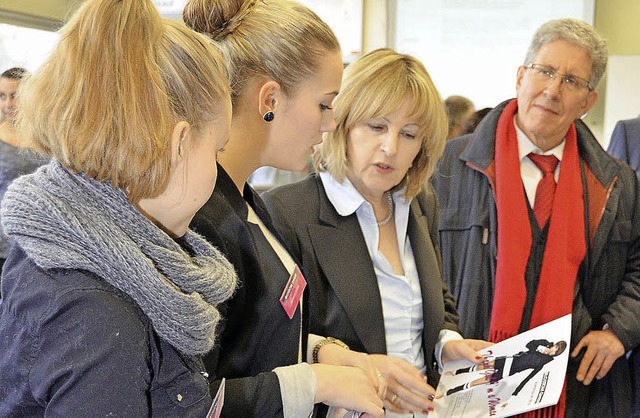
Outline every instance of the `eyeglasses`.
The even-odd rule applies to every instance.
[[[560,81],[562,86],[564,86],[571,91],[577,91],[585,89],[585,88],[591,91],[593,90],[589,81],[577,76],[558,73],[555,69],[551,67],[533,63],[531,63],[524,68],[531,69],[535,80],[542,82],[547,83],[559,76],[561,77]]]

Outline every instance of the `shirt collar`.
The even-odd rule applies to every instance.
[[[553,155],[557,157],[559,161],[562,161],[562,157],[566,141],[566,138],[557,146],[549,150],[544,152],[533,143],[527,136],[518,126],[516,122],[514,116],[514,124],[516,131],[518,145],[519,155],[519,159],[521,160],[526,157],[531,153],[546,155]]]
[[[344,216],[348,216],[356,212],[364,203],[371,205],[366,201],[346,176],[341,184],[328,172],[324,171],[319,173],[322,182],[329,200],[339,215]],[[404,195],[407,189],[403,188],[392,193],[396,211],[406,217],[408,216],[409,207],[412,199],[406,199]]]
[[[330,173],[324,171],[319,174],[329,200],[340,216],[348,216],[354,213],[365,201],[365,200],[352,184],[349,179],[345,177],[344,181],[340,183],[332,177]]]

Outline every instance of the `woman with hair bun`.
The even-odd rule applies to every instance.
[[[309,292],[305,291],[294,259],[283,245],[258,194],[247,183],[247,179],[258,167],[267,166],[288,170],[304,170],[314,146],[322,142],[322,134],[336,128],[331,104],[339,91],[343,67],[339,44],[331,29],[309,9],[297,3],[285,0],[190,0],[184,9],[183,18],[190,27],[208,36],[217,43],[228,65],[232,89],[233,113],[229,143],[218,161],[219,176],[215,192],[193,220],[192,227],[220,249],[229,258],[239,274],[238,292],[224,306],[220,342],[205,361],[213,382],[226,377],[226,394],[222,415],[226,417],[308,417],[318,403],[381,416],[386,383],[367,356],[347,349],[341,341],[308,334]]]
[[[0,331],[0,417],[36,416],[204,417],[213,404],[202,358],[217,342],[215,331],[220,315],[216,306],[233,295],[238,277],[221,253],[187,227],[194,214],[210,196],[216,180],[216,155],[227,142],[231,114],[230,89],[222,58],[206,38],[178,23],[162,19],[150,0],[87,0],[61,30],[61,41],[41,69],[21,88],[18,134],[25,144],[52,157],[52,161],[34,173],[15,180],[5,195],[2,207],[2,224],[12,244],[3,272]]]

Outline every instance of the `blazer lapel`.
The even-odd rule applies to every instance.
[[[323,266],[327,278],[364,346],[369,353],[386,353],[386,345],[382,307],[377,281],[372,262],[358,223],[357,216],[353,214],[347,217],[342,217],[337,214],[326,197],[322,196],[320,212],[320,225],[309,225],[309,233],[319,264]]]

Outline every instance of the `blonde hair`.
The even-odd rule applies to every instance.
[[[329,26],[307,7],[288,0],[190,0],[184,8],[183,19],[191,28],[208,36],[219,44],[228,65],[234,103],[248,81],[262,77],[271,79],[279,83],[285,94],[294,95],[301,84],[316,74],[323,58],[327,52],[339,52],[340,48],[337,39]]]
[[[371,118],[381,117],[394,113],[408,100],[410,104],[408,118],[415,120],[420,127],[419,137],[422,142],[421,148],[405,178],[396,188],[406,187],[406,197],[414,197],[420,192],[424,184],[434,172],[437,161],[443,153],[448,129],[447,117],[441,97],[422,63],[412,56],[397,53],[390,49],[379,49],[365,55],[346,68],[340,93],[334,102],[334,111],[337,127],[335,131],[325,133],[323,144],[316,147],[313,157],[316,170],[327,171],[339,181],[344,181],[349,163],[347,153],[347,142],[350,129],[358,123]]]
[[[55,158],[70,171],[81,172],[100,181],[110,181],[114,187],[123,188],[132,201],[159,196],[166,187],[170,172],[170,139],[173,128],[178,121],[186,120],[196,131],[228,111],[230,92],[227,73],[221,56],[206,38],[192,31],[180,23],[162,19],[150,0],[87,0],[61,30],[61,40],[54,51],[39,71],[23,83],[20,94],[19,130],[27,145]]]

